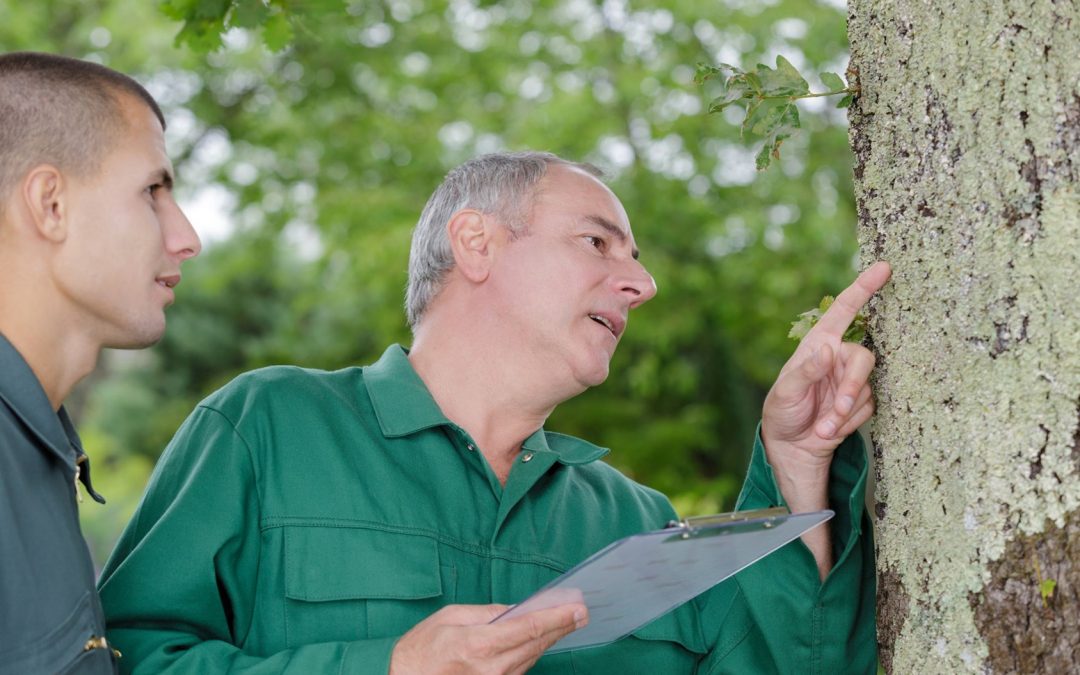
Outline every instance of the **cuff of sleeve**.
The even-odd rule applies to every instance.
[[[862,533],[862,525],[868,466],[865,447],[860,434],[856,433],[846,437],[836,449],[830,468],[828,493],[830,507],[836,514],[831,525],[833,536],[835,568],[840,566]],[[747,476],[735,510],[746,510],[787,505],[776,482],[772,467],[767,461],[759,422]]]
[[[392,652],[399,637],[388,637],[350,642],[342,658],[340,673],[389,673]]]
[[[777,484],[772,467],[767,460],[761,433],[761,422],[758,423],[752,453],[744,486],[736,505],[736,510],[747,510],[780,506],[788,506]]]

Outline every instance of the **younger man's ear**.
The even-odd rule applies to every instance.
[[[473,209],[464,209],[454,214],[447,224],[447,232],[456,267],[467,279],[475,283],[479,283],[485,280],[489,273],[492,260],[491,232],[494,222],[483,214]]]
[[[39,236],[50,241],[62,242],[67,237],[67,180],[58,168],[45,163],[34,168],[23,178],[21,194],[24,208],[29,220],[28,224],[35,229]]]

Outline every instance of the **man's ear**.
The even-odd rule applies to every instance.
[[[456,267],[467,279],[475,283],[479,283],[485,280],[489,273],[492,261],[492,245],[491,236],[495,225],[494,221],[478,211],[471,209],[464,209],[454,214],[447,224],[447,232]]]
[[[67,236],[68,216],[68,182],[62,172],[54,166],[45,164],[33,168],[23,179],[20,192],[29,223],[42,238],[55,242],[62,242]]]

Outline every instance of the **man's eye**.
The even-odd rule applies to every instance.
[[[586,241],[592,246],[600,250],[603,250],[605,244],[604,240],[600,237],[590,235],[585,237]]]
[[[156,183],[151,185],[146,188],[146,192],[151,196],[154,197],[157,191],[164,187],[164,185],[160,183]]]

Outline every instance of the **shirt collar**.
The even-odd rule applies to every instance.
[[[523,448],[535,452],[552,452],[556,454],[559,462],[569,465],[578,465],[590,463],[603,457],[611,451],[607,448],[598,446],[578,438],[557,433],[545,431],[541,428],[528,437],[523,443]]]
[[[75,471],[76,463],[81,465],[80,478],[90,495],[97,501],[104,503],[104,499],[94,491],[90,483],[90,471],[89,462],[76,431],[65,409],[61,406],[58,411],[54,411],[40,382],[21,355],[5,336],[0,335],[0,398],[42,444],[45,451],[53,455],[71,471]]]
[[[39,381],[29,366],[12,344],[4,336],[0,335],[0,380],[0,396],[14,413],[47,448],[74,471],[76,455],[71,450],[71,446],[79,447],[77,436],[69,436],[60,416],[67,417],[66,413],[54,411]]]
[[[370,398],[383,435],[389,438],[403,437],[425,429],[446,425],[453,426],[440,409],[427,388],[408,360],[406,350],[395,343],[385,351],[378,361],[364,369],[363,381]],[[546,431],[541,427],[524,440],[522,448],[534,452],[552,452],[561,463],[574,465],[592,462],[608,454],[609,450],[576,438]]]

